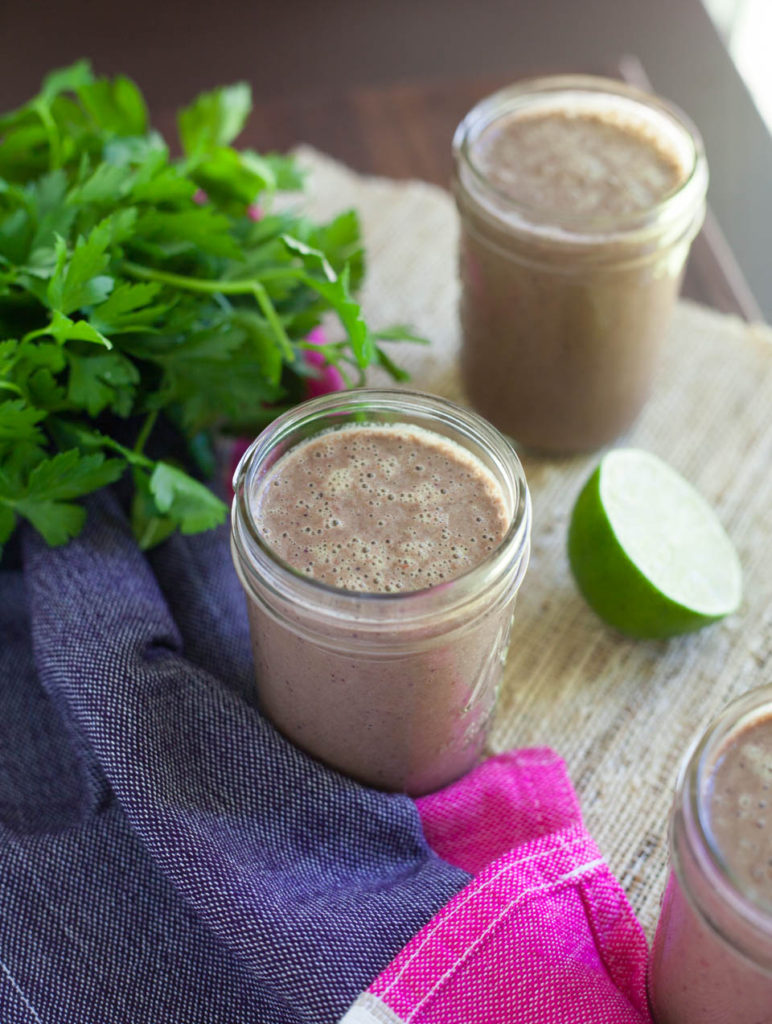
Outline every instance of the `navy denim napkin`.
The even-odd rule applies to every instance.
[[[220,1024],[323,1024],[334,1021],[408,940],[470,877],[429,851],[412,800],[369,790],[312,761],[279,736],[256,709],[243,596],[231,566],[226,529],[190,538],[174,537],[147,557],[137,549],[116,499],[106,492],[91,499],[85,534],[61,549],[50,550],[31,530],[23,538],[23,567],[0,570],[0,1020],[5,1024],[154,1024],[208,1022]]]

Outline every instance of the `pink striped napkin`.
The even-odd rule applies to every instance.
[[[421,930],[350,1008],[340,1024],[650,1024],[645,987],[647,948],[645,938],[622,889],[609,870],[582,823],[578,804],[562,759],[546,748],[507,753],[486,761],[458,783],[417,801],[427,840],[444,859],[474,874],[474,879]]]

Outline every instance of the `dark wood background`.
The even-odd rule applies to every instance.
[[[130,3],[89,0],[0,0],[0,103],[3,109],[28,97],[48,69],[89,55],[100,72],[125,72],[141,83],[161,130],[172,130],[174,110],[203,88],[245,78],[253,86],[257,108],[243,140],[258,148],[285,148],[306,141],[362,170],[399,177],[417,176],[446,185],[450,167],[449,146],[453,128],[468,108],[492,88],[533,73],[574,71],[617,74],[627,54],[634,77],[642,70],[657,91],[685,109],[704,135],[711,172],[709,200],[714,216],[695,251],[686,291],[722,309],[772,320],[768,247],[772,232],[772,140],[700,0],[377,0],[223,0],[206,4],[180,0],[134,0]]]

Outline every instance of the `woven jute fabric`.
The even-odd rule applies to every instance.
[[[665,642],[640,642],[621,637],[596,618],[574,586],[566,556],[567,526],[574,501],[599,454],[561,459],[522,457],[533,501],[532,558],[518,601],[512,641],[489,752],[524,746],[550,745],[566,759],[581,801],[585,821],[651,937],[667,871],[667,823],[679,764],[694,740],[729,699],[772,680],[772,332],[683,301],[676,310],[651,399],[635,427],[616,443],[652,450],[681,472],[711,503],[739,551],[744,573],[744,601],[738,614],[699,633]],[[452,198],[444,190],[422,183],[366,178],[306,147],[297,153],[309,176],[310,210],[323,217],[352,206],[361,214],[369,263],[363,303],[371,325],[407,323],[431,340],[431,346],[394,345],[391,352],[412,374],[412,386],[464,401],[457,370],[458,337],[456,260],[457,218]]]

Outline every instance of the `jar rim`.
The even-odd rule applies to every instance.
[[[680,808],[688,833],[687,837],[693,857],[712,889],[726,905],[733,907],[742,919],[763,934],[772,937],[772,904],[755,899],[732,870],[710,829],[707,801],[709,776],[716,767],[717,758],[734,736],[756,721],[772,716],[772,685],[754,688],[733,701],[714,719],[683,761],[677,784],[677,791],[680,795]],[[679,859],[673,849],[674,859],[677,865]],[[689,888],[688,879],[682,881]]]
[[[531,503],[524,472],[511,442],[479,415],[448,400],[423,392],[397,388],[361,388],[326,395],[304,402],[278,417],[258,436],[242,457],[233,476],[232,539],[242,568],[250,562],[264,584],[270,582],[286,596],[297,601],[323,599],[333,616],[344,620],[355,614],[358,628],[367,628],[368,623],[381,629],[386,608],[391,619],[400,608],[400,623],[413,627],[432,615],[436,606],[449,611],[475,600],[482,586],[493,585],[516,564],[518,585],[527,565],[530,539]],[[310,427],[325,417],[350,413],[391,414],[393,422],[411,422],[409,416],[438,415],[446,427],[465,424],[465,436],[495,456],[498,465],[507,464],[513,486],[511,523],[500,543],[479,562],[452,579],[422,589],[384,593],[345,590],[302,573],[275,553],[260,534],[248,496],[257,471],[291,432]]]
[[[469,111],[456,128],[453,139],[453,152],[457,173],[468,193],[490,215],[491,202],[519,229],[552,234],[566,241],[596,242],[600,239],[637,237],[662,228],[685,217],[692,218],[704,200],[708,182],[708,171],[703,142],[698,129],[686,114],[673,103],[617,80],[593,75],[552,75],[522,80],[486,96]],[[562,213],[556,216],[516,199],[493,183],[474,158],[473,146],[479,135],[497,119],[527,105],[561,96],[607,96],[655,116],[664,125],[678,134],[690,153],[685,176],[675,189],[647,208],[622,215],[587,216]]]

